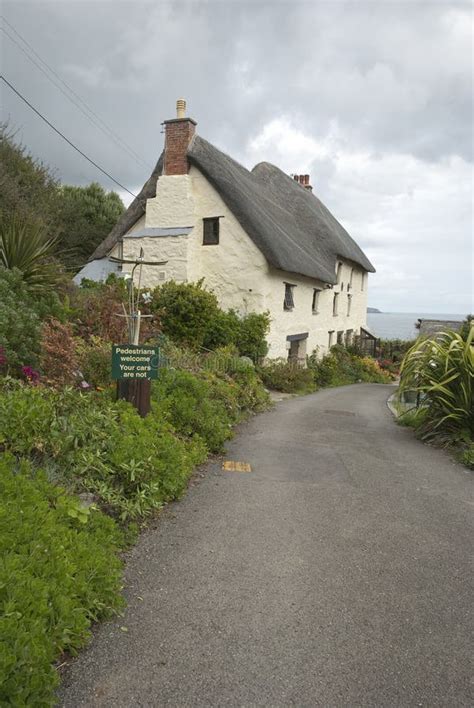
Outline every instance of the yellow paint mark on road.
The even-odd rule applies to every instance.
[[[226,471],[241,472],[251,472],[251,468],[250,463],[227,460],[223,462],[222,469]]]

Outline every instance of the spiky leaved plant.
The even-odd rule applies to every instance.
[[[53,259],[57,252],[58,237],[49,235],[42,223],[22,220],[17,216],[0,220],[0,265],[9,270],[16,268],[21,271],[23,278],[30,288],[34,290],[41,290],[55,285],[60,277],[60,269]]]
[[[474,325],[465,340],[455,331],[446,331],[433,338],[418,340],[405,356],[402,363],[399,393],[414,391],[422,395],[426,413],[420,426],[419,431],[422,438],[428,440],[437,439],[445,444],[458,441],[468,442],[474,440]]]

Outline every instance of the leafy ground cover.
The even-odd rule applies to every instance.
[[[45,706],[53,704],[52,693],[59,680],[53,663],[63,652],[76,653],[89,639],[91,622],[110,616],[122,607],[121,588],[121,564],[117,552],[124,544],[124,535],[113,520],[94,507],[82,508],[77,498],[66,493],[64,489],[47,481],[45,474],[25,460],[20,461],[8,453],[0,456],[0,663],[0,704],[18,706],[32,705]]]

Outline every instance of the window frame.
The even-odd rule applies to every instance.
[[[290,283],[284,281],[285,289],[284,299],[283,303],[283,307],[284,311],[291,311],[295,308],[294,295],[294,289],[297,285]]]
[[[333,298],[333,316],[336,317],[339,315],[339,301],[340,293],[336,292],[335,291]]]
[[[347,296],[347,316],[348,318],[351,314],[352,304],[352,296],[353,295],[349,294]]]
[[[202,222],[203,220],[203,234],[202,245],[205,246],[219,245],[220,241],[220,216],[214,217],[203,217]],[[210,224],[217,225],[217,240],[206,240],[206,226]]]
[[[319,314],[320,310],[319,307],[320,295],[323,289],[319,288],[313,288],[312,309],[312,314],[315,315]]]

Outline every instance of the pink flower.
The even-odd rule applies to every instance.
[[[30,366],[23,366],[21,370],[23,374],[28,381],[32,383],[36,383],[39,380],[40,376],[39,372],[35,370]]]

